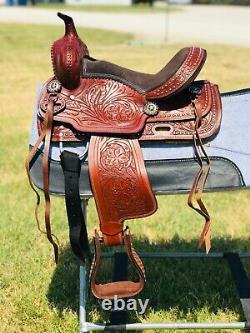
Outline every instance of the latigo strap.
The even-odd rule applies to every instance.
[[[67,212],[69,228],[69,235],[71,247],[74,253],[80,260],[84,261],[86,256],[90,256],[90,252],[88,240],[87,236],[87,232],[84,213],[83,214],[82,204],[79,191],[79,183],[81,167],[81,161],[78,154],[74,153],[64,150],[61,154],[61,165],[64,173],[65,185],[65,201]]]

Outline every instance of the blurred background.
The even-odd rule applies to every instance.
[[[249,45],[250,26],[249,22],[250,14],[250,0],[131,0],[0,0],[2,4],[0,8],[0,22],[27,23],[37,24],[58,25],[62,23],[54,16],[57,10],[66,12],[70,15],[74,15],[74,20],[78,26],[132,33],[135,40],[140,41],[153,43],[166,42],[182,42],[184,41],[192,43],[200,42],[221,43],[231,45]]]
[[[250,0],[30,0],[32,1],[26,0],[1,0],[0,3],[4,4],[5,2],[9,5],[23,5],[30,4],[34,5],[38,3],[63,3],[67,4],[90,5],[116,5],[128,6],[142,3],[144,4],[148,4],[151,6],[161,6],[167,3],[172,4],[184,5],[185,4],[208,4],[239,5],[250,5]]]

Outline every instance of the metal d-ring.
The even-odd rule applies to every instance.
[[[82,160],[85,158],[88,152],[89,146],[89,141],[87,141],[86,146],[82,154],[79,155],[79,159]]]

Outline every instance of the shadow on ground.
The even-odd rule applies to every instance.
[[[239,313],[242,318],[242,311],[233,282],[231,278],[231,274],[225,259],[219,259],[204,258],[200,259],[144,259],[144,263],[146,268],[147,281],[147,285],[143,293],[138,296],[144,300],[149,297],[149,306],[145,314],[153,309],[155,311],[167,311],[173,309],[177,312],[179,317],[184,319],[187,314],[194,313],[200,310],[205,309],[214,314],[225,311],[225,310]],[[60,261],[55,270],[48,292],[47,296],[51,305],[55,307],[60,311],[68,309],[78,313],[79,295],[79,274],[78,261],[71,252],[69,247],[61,255]],[[197,239],[187,243],[177,238],[173,239],[170,243],[164,243],[150,244],[147,238],[134,239],[134,245],[137,251],[146,252],[168,251],[177,252],[192,252],[196,251]],[[250,251],[250,242],[244,239],[234,239],[236,240],[213,238],[213,251],[223,251],[227,252],[246,251]],[[88,311],[100,311],[102,320],[107,319],[107,314],[102,310],[98,302],[89,292],[88,305]],[[108,277],[112,277],[112,263],[110,259],[104,259],[104,263],[100,277],[101,282],[107,281]],[[129,321],[138,321],[137,313],[130,313]],[[246,271],[250,266],[246,259],[245,263]]]

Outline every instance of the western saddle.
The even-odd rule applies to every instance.
[[[37,122],[39,137],[35,145],[31,148],[26,163],[26,167],[31,186],[37,195],[37,208],[40,202],[40,197],[30,177],[30,168],[38,149],[43,149],[42,171],[43,175],[43,189],[45,197],[45,223],[47,236],[54,248],[55,260],[58,261],[58,241],[51,231],[50,218],[50,185],[49,162],[51,142],[60,144],[67,142],[78,143],[87,142],[87,155],[90,181],[100,222],[100,231],[102,236],[95,230],[93,241],[95,249],[90,275],[90,283],[93,294],[98,298],[129,297],[136,295],[145,287],[145,272],[143,264],[133,247],[129,229],[122,226],[125,220],[149,216],[157,211],[157,203],[148,178],[140,145],[144,141],[161,140],[178,143],[185,141],[193,145],[196,159],[200,169],[195,176],[188,198],[188,205],[204,217],[205,223],[199,241],[199,248],[205,243],[207,253],[210,249],[210,216],[202,200],[202,195],[210,168],[210,161],[204,148],[202,140],[209,139],[218,132],[221,120],[221,102],[218,86],[207,81],[194,81],[202,68],[206,58],[206,51],[198,47],[187,47],[179,51],[167,65],[156,74],[141,73],[104,61],[96,60],[90,56],[87,47],[79,38],[71,17],[58,13],[65,24],[65,35],[53,44],[51,53],[54,75],[44,85],[40,98]],[[80,157],[66,150],[61,153],[61,163],[65,177],[65,193],[67,210],[70,227],[70,239],[73,252],[82,260],[86,254],[84,248],[81,223],[84,218],[81,212],[79,189]],[[123,245],[138,274],[138,281],[120,281],[103,284],[97,283],[96,277],[101,261],[101,241],[106,246]]]

